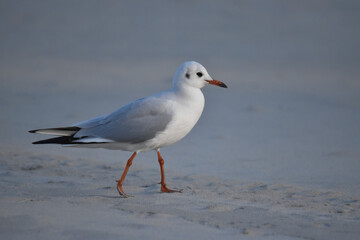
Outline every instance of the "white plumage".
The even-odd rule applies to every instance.
[[[34,142],[34,144],[46,144],[50,143],[61,144],[68,146],[81,147],[97,147],[122,150],[134,152],[130,162],[137,153],[144,151],[154,150],[158,151],[159,161],[162,170],[159,149],[172,144],[180,140],[188,134],[200,118],[203,110],[205,101],[201,88],[208,84],[212,84],[222,87],[227,87],[224,83],[211,78],[207,71],[201,64],[192,61],[186,62],[179,67],[174,76],[172,88],[148,97],[137,100],[126,105],[112,113],[106,116],[102,116],[75,124],[69,127],[44,129],[32,130],[31,133],[35,133],[55,135],[59,137]],[[121,188],[122,182],[118,186],[119,193],[123,196],[126,196]],[[165,179],[162,186],[166,191]],[[127,175],[125,169],[123,176]]]

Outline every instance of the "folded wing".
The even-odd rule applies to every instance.
[[[171,107],[168,106],[174,103],[170,100],[166,101],[154,96],[143,99],[140,99],[129,104],[106,116],[99,117],[78,123],[70,127],[33,130],[29,132],[35,133],[55,135],[60,137],[33,142],[36,144],[44,144],[48,143],[67,144],[80,144],[103,143],[115,142],[128,143],[140,143],[153,138],[158,133],[165,130],[172,118]]]

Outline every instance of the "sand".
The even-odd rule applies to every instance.
[[[268,239],[358,239],[360,229],[360,89],[358,11],[360,7],[356,1],[306,1],[298,2],[276,1],[196,1],[192,2],[140,1],[50,1],[1,1],[0,6],[0,205],[0,239]],[[115,185],[131,152],[68,148],[57,146],[35,146],[30,143],[42,138],[38,135],[28,134],[27,130],[45,127],[65,126],[110,112],[133,100],[170,88],[172,76],[179,65],[186,60],[195,60],[205,65],[211,76],[226,83],[229,89],[209,87],[203,89],[206,100],[205,110],[198,124],[186,138],[178,143],[162,150],[167,183],[170,188],[183,189],[182,193],[160,194],[160,171],[154,151],[137,155],[124,183],[125,192],[135,197],[124,199],[119,197]]]
[[[169,186],[176,185],[177,188],[183,189],[183,193],[165,194],[161,193],[157,182],[160,174],[154,169],[147,169],[137,163],[126,180],[125,189],[134,196],[126,199],[119,197],[115,187],[115,181],[122,168],[103,164],[93,159],[72,158],[68,156],[46,154],[39,151],[29,152],[2,146],[1,153],[1,235],[3,239],[48,239],[140,239],[144,238],[157,239],[182,239],[186,238],[199,239],[214,239],[218,238],[241,239],[352,239],[359,234],[360,204],[359,198],[355,195],[323,189],[307,189],[283,183],[269,184],[262,182],[247,183],[235,179],[228,180],[202,175],[188,175],[182,172],[168,171],[170,177]]]

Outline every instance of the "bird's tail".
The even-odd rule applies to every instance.
[[[33,144],[72,144],[74,139],[73,137],[81,128],[73,126],[70,127],[52,128],[43,129],[31,130],[28,132],[33,133],[52,135],[59,136],[59,137],[52,138],[33,142]]]
[[[45,134],[49,135],[62,136],[72,136],[80,130],[81,128],[73,126],[69,127],[53,128],[40,129],[32,130],[28,131],[31,133]]]

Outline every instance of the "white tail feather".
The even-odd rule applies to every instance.
[[[109,143],[114,142],[113,140],[97,137],[86,137],[88,138],[84,138],[78,139],[73,141],[73,143]]]
[[[56,128],[40,129],[28,131],[31,133],[34,133],[50,135],[61,136],[71,136],[75,134],[76,132],[80,130],[80,128],[76,127],[66,127],[62,128]]]

